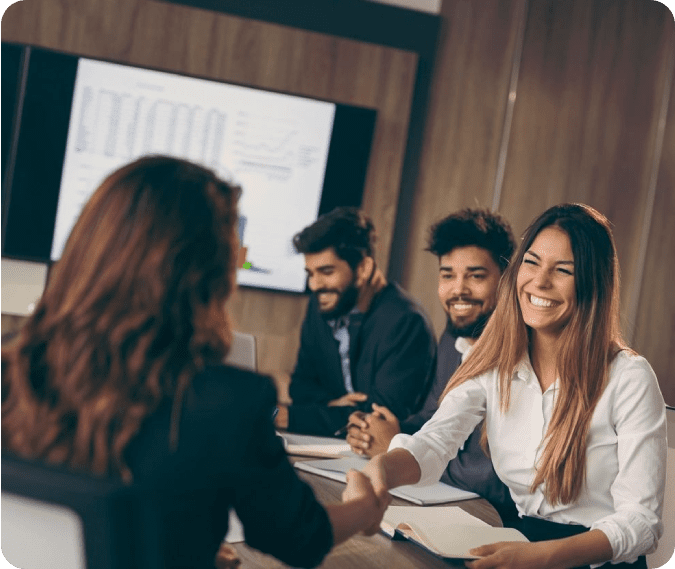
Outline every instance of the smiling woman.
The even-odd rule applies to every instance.
[[[541,231],[525,254],[517,276],[518,299],[524,322],[536,334],[550,334],[553,338],[557,337],[568,322],[576,305],[575,296],[574,261],[570,239],[566,233],[554,225]]]
[[[414,436],[398,435],[391,441],[390,451],[373,459],[365,469],[378,492],[401,485],[434,482],[481,419],[485,419],[485,433],[495,471],[508,487],[521,516],[514,523],[533,543],[498,543],[470,552],[483,558],[468,564],[473,569],[492,567],[577,567],[612,562],[611,568],[646,568],[645,554],[653,551],[663,530],[662,514],[665,479],[666,443],[665,406],[654,374],[647,361],[631,350],[622,340],[619,327],[618,261],[608,219],[592,208],[581,204],[562,204],[543,212],[526,230],[517,253],[501,279],[496,309],[473,349],[447,385],[437,412]]]

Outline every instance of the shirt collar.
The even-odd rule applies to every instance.
[[[352,316],[361,314],[361,311],[355,306],[346,314],[334,319],[327,320],[327,322],[333,331],[336,331],[342,328],[347,328],[351,320]]]
[[[513,379],[519,379],[524,381],[528,383],[532,381],[536,381],[536,375],[534,371],[528,354],[526,354],[516,366],[513,375]]]
[[[521,380],[528,384],[535,384],[539,387],[539,382],[528,354],[526,354],[516,366],[512,378]],[[549,387],[550,390],[555,391],[559,389],[559,378],[556,378],[555,382]]]
[[[455,343],[455,348],[462,356],[462,361],[464,361],[469,354],[473,347],[473,344],[469,342],[468,338],[462,337],[457,337]]]

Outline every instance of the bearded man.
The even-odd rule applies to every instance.
[[[355,410],[370,410],[373,404],[386,406],[394,416],[402,420],[418,410],[429,389],[433,376],[436,348],[433,331],[423,310],[396,284],[388,283],[376,265],[374,254],[375,231],[371,220],[357,209],[342,207],[324,215],[295,236],[293,242],[296,250],[304,255],[308,286],[312,294],[302,326],[299,352],[289,387],[291,405],[279,405],[275,421],[277,428],[299,433],[332,436],[346,425],[349,415]]]

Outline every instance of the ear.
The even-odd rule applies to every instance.
[[[373,258],[369,256],[365,256],[356,267],[356,284],[357,288],[363,287],[365,285],[369,283],[373,276],[375,271],[375,262]]]

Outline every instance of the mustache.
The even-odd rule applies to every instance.
[[[471,304],[482,305],[483,301],[477,299],[473,299],[469,297],[461,296],[455,296],[445,301],[446,306],[458,302],[468,303]]]

